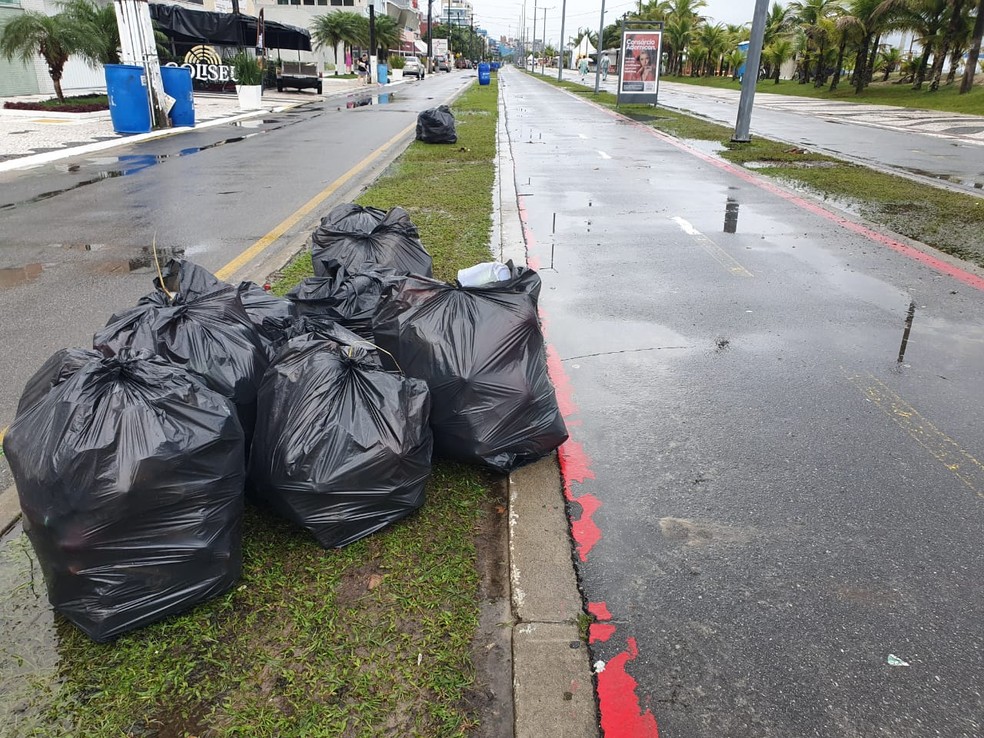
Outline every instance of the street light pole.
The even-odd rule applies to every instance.
[[[432,62],[432,7],[434,0],[428,0],[428,12],[427,21],[428,25],[427,42],[427,63],[429,66]],[[425,71],[430,71],[429,69]]]
[[[751,141],[749,133],[750,122],[761,57],[769,0],[756,0],[756,4],[753,17],[750,42],[746,62],[735,132],[731,140],[735,142],[745,143]]]
[[[535,72],[535,38],[536,34],[537,12],[537,0],[534,0],[534,6],[532,38],[532,49],[531,72]]]
[[[560,38],[560,61],[558,65],[558,81],[562,81],[563,70],[566,62],[565,37],[566,4],[566,0],[563,0],[562,7],[562,14]]]
[[[605,0],[602,0],[599,32],[597,40],[596,57],[596,76],[594,90],[596,94],[600,91],[601,66],[600,61],[603,43],[604,22],[605,12]]]

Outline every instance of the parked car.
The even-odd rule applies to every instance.
[[[419,80],[425,78],[425,69],[419,58],[415,57],[407,57],[404,62],[403,73],[403,77],[416,76]]]
[[[438,56],[435,60],[435,71],[444,71],[451,72],[451,63],[446,56]]]

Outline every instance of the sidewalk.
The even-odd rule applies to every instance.
[[[323,81],[325,92],[320,95],[309,91],[281,92],[265,89],[262,99],[263,108],[255,111],[240,111],[236,94],[195,93],[195,128],[182,127],[160,130],[144,134],[119,134],[114,131],[108,111],[86,114],[53,114],[37,111],[10,110],[0,107],[0,172],[26,168],[73,155],[111,148],[119,145],[184,133],[198,129],[258,116],[359,91],[369,94],[379,94],[401,84],[403,80],[396,80],[385,86],[361,87],[356,79],[332,80],[327,78]],[[2,99],[4,101],[35,101],[49,99],[47,94]]]

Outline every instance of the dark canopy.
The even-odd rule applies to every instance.
[[[257,18],[241,14],[222,13],[192,10],[184,7],[150,3],[150,12],[157,29],[174,41],[180,43],[207,43],[222,46],[255,46],[257,39]],[[268,20],[264,21],[266,48],[311,51],[310,31],[302,28]]]

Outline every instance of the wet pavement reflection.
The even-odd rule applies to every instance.
[[[726,205],[724,227],[724,232],[732,234],[736,233],[737,229],[739,210],[739,203],[729,196]]]

